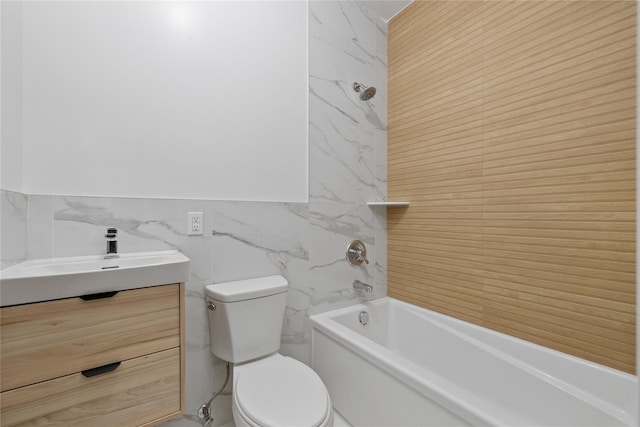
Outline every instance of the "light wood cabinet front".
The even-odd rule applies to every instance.
[[[125,360],[166,349],[180,346],[180,285],[176,284],[120,292],[112,297],[85,301],[80,298],[73,298],[0,308],[0,321],[1,391],[8,390],[93,368],[114,362]]]
[[[3,408],[1,422],[3,427],[33,425],[110,427],[117,426],[140,425],[157,418],[159,414],[177,414],[181,411],[180,394],[180,353],[178,347],[123,362],[112,372],[102,374],[87,378],[81,373],[62,377],[5,392],[1,396]]]
[[[0,426],[152,426],[182,415],[185,406],[184,283],[180,283],[102,294],[95,299],[72,298],[0,308],[0,373],[2,389],[0,396]]]

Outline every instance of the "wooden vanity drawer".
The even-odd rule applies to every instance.
[[[114,371],[87,378],[81,373],[71,375],[8,391],[1,394],[2,410],[0,417],[3,427],[35,425],[60,426],[134,426],[155,424],[152,420],[161,420],[170,415],[177,415],[181,412],[180,350],[175,348],[124,361]]]
[[[0,308],[0,378],[1,392],[115,362],[121,361],[180,346],[180,284],[175,284],[123,291],[107,298],[88,300],[74,298]]]

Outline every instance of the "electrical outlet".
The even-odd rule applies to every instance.
[[[203,212],[188,212],[188,220],[187,229],[188,235],[203,235]]]

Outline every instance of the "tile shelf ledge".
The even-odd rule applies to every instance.
[[[410,203],[409,201],[385,201],[387,202],[381,201],[370,201],[372,202],[367,202],[367,205],[371,207],[377,206],[394,207],[407,207],[411,204]]]

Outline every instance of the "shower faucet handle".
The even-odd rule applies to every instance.
[[[359,240],[354,240],[348,245],[346,254],[346,258],[349,264],[356,266],[362,265],[363,263],[368,264],[370,263],[366,257],[366,247],[364,243]]]

